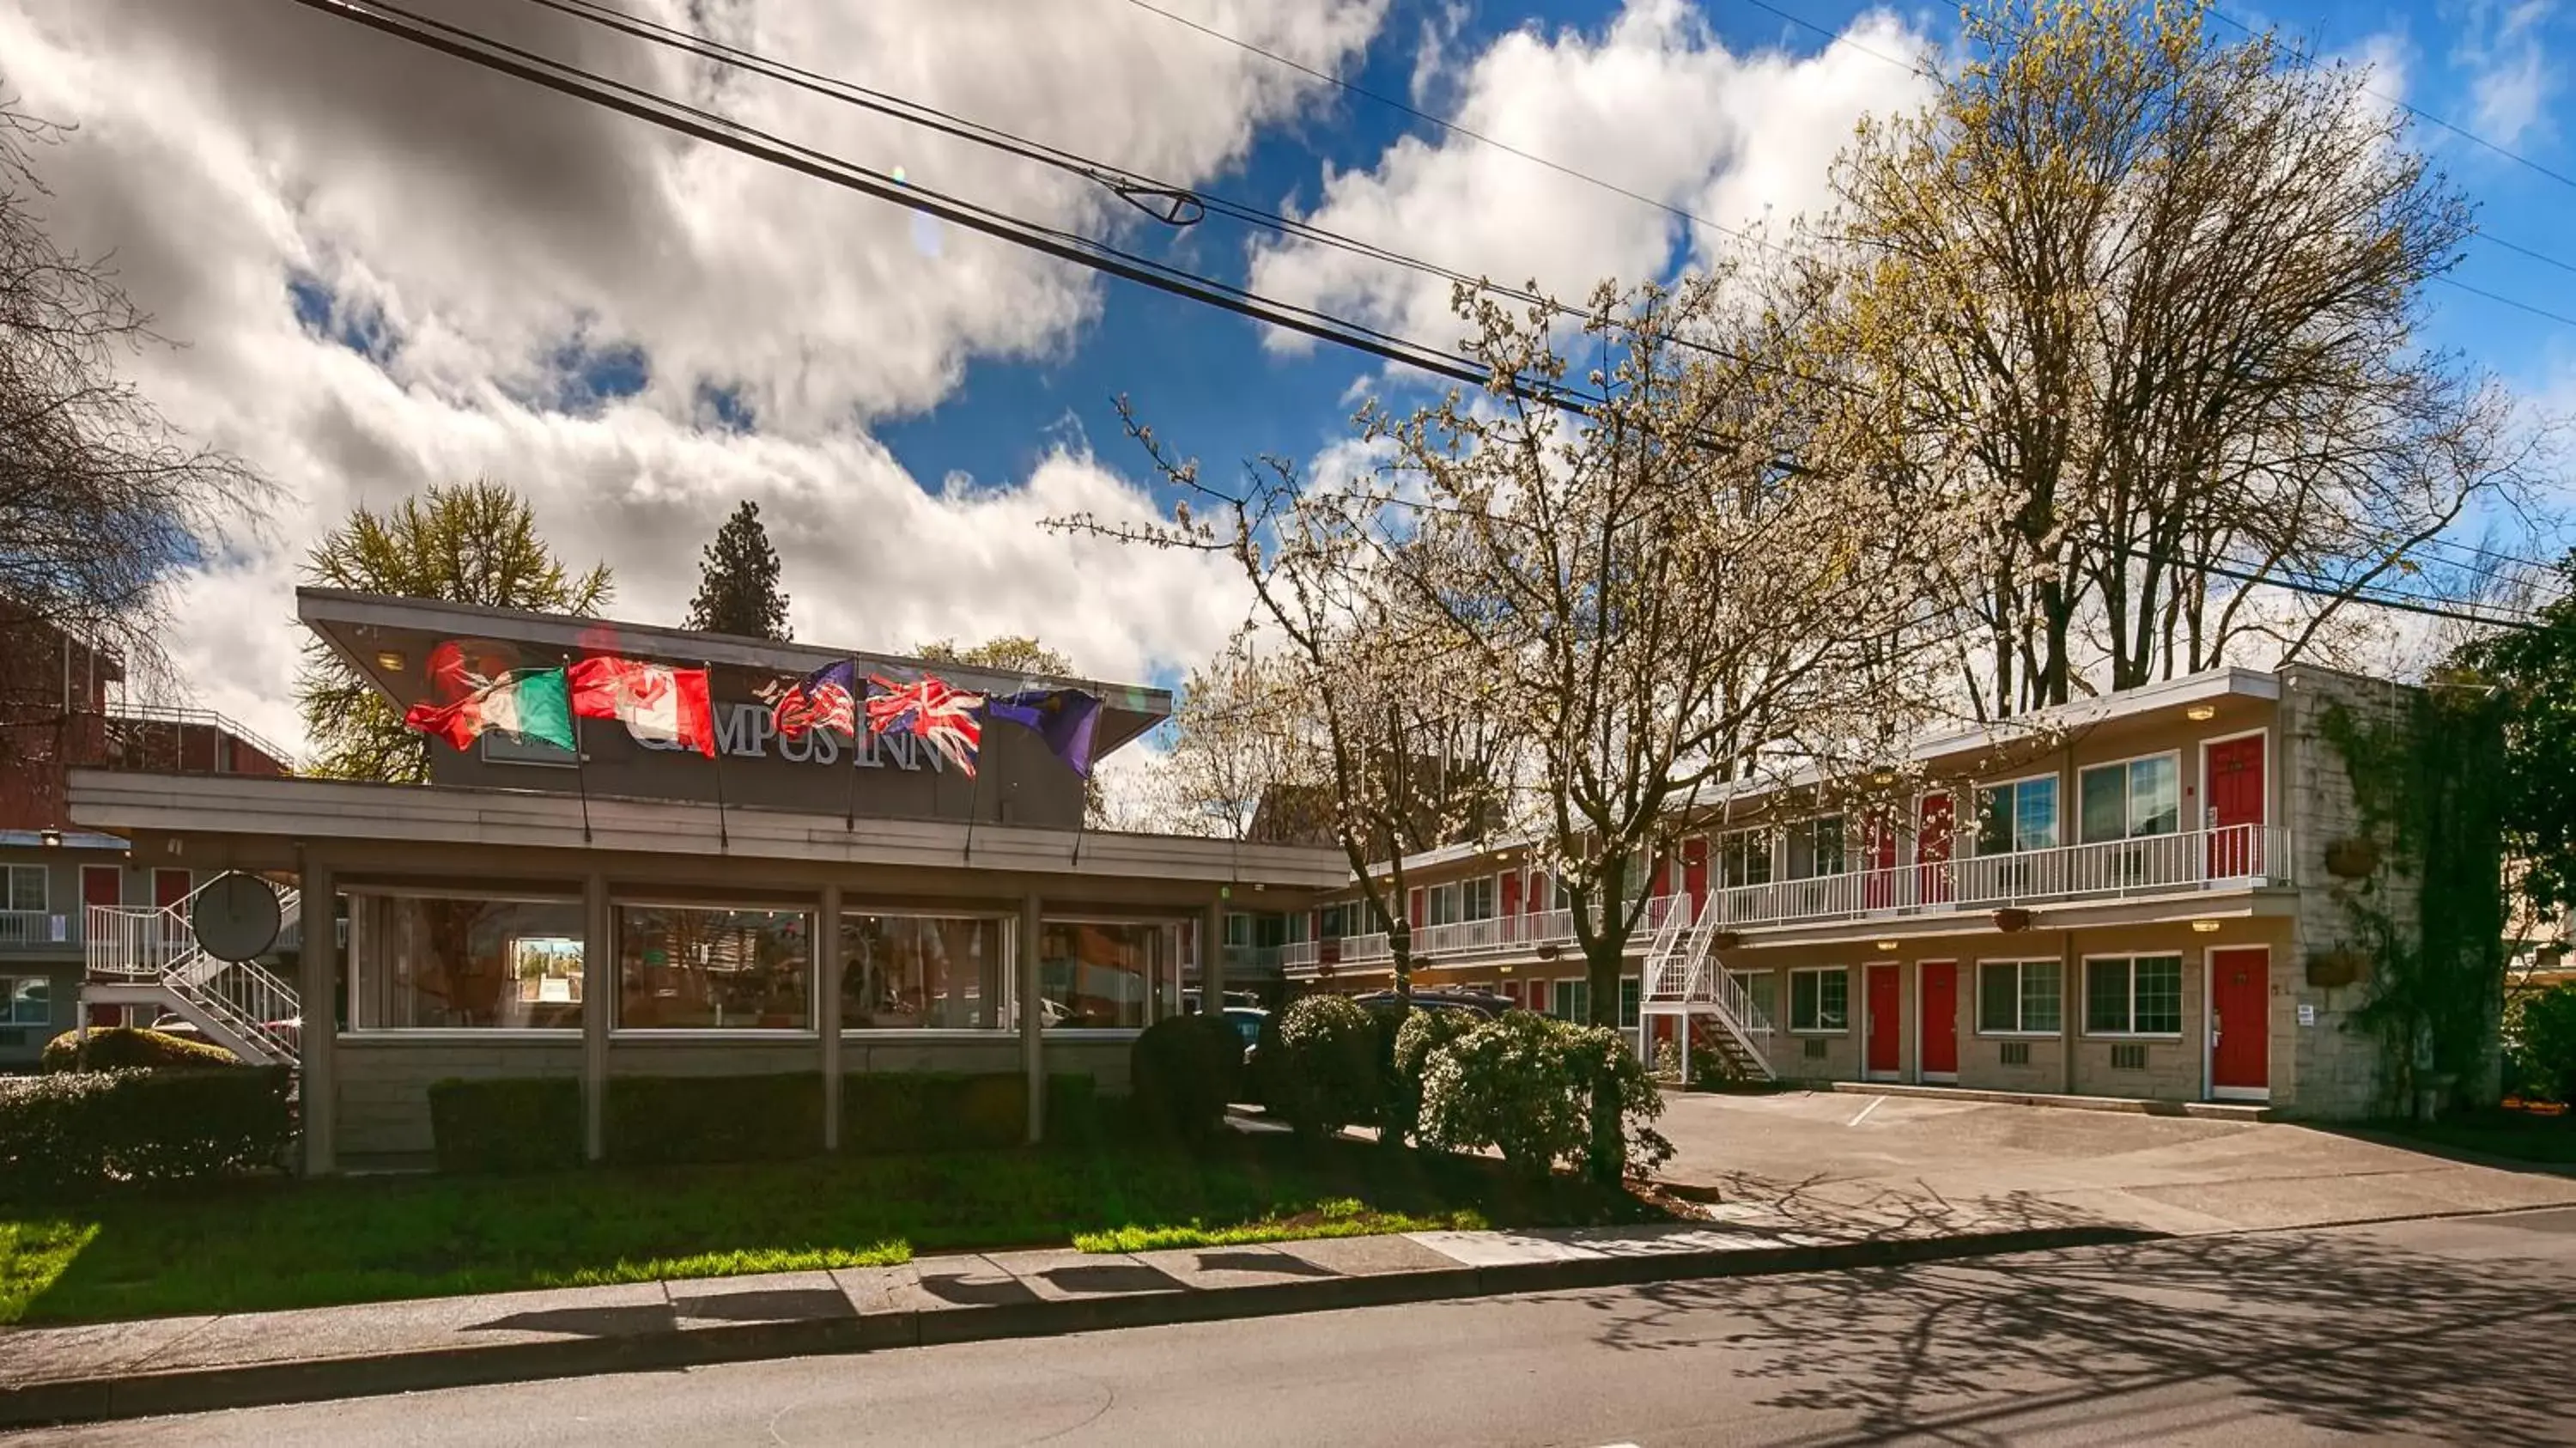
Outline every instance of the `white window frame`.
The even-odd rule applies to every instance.
[[[2053,957],[2011,957],[1978,960],[1972,986],[1975,993],[1971,1008],[1976,1037],[1995,1039],[2046,1040],[2060,1038],[2067,1020],[2067,995],[2064,960]],[[2058,1024],[2052,1028],[2034,1029],[2022,1024],[2027,1004],[2027,993],[2023,985],[2021,972],[2032,966],[2046,966],[2058,972]],[[1983,983],[1987,969],[2010,966],[2015,970],[2015,1027],[2009,1030],[1988,1028],[1984,1012],[1985,995]]]
[[[1457,923],[1463,918],[1460,912],[1462,900],[1461,882],[1453,881],[1426,886],[1424,920],[1425,927]]]
[[[1500,894],[1498,876],[1487,875],[1471,877],[1459,883],[1460,919],[1466,921],[1493,919],[1498,915]]]
[[[1752,827],[1721,832],[1713,836],[1712,889],[1749,888],[1778,882],[1781,877],[1779,854],[1780,832],[1768,827]],[[1758,857],[1764,861],[1765,878],[1759,881],[1729,879],[1725,863],[1729,845],[1737,840],[1762,842],[1763,848]],[[1744,855],[1748,868],[1755,853],[1747,848]]]
[[[1589,976],[1558,977],[1549,982],[1548,1014],[1576,1024],[1588,1023],[1589,1014]],[[1581,999],[1575,999],[1578,991]]]
[[[0,873],[0,909],[23,913],[44,914],[51,912],[51,869],[47,864],[10,863]],[[37,883],[38,903],[33,906],[17,905],[17,880],[23,875],[32,875]]]
[[[2081,958],[2084,982],[2082,1033],[2087,1039],[2157,1041],[2179,1041],[2184,1035],[2184,1001],[2185,953],[2177,950],[2088,953]],[[2138,1031],[2135,1027],[2137,1012],[2137,965],[2141,960],[2173,959],[2176,963],[2176,1029],[2169,1032]],[[2129,1029],[2115,1031],[2094,1029],[2091,1024],[2092,988],[2092,968],[2095,962],[2122,961],[2128,964],[2126,995]]]
[[[2136,832],[2135,797],[2129,772],[2134,765],[2156,759],[2172,760],[2175,795],[2175,828],[2170,833],[2185,833],[2185,816],[2183,810],[2184,780],[2180,772],[2181,756],[2179,748],[2174,748],[2082,765],[2076,769],[2075,809],[2073,813],[2076,826],[2074,843],[2082,845],[2115,843],[2128,840],[2158,838],[2163,834],[2140,834]],[[2084,787],[2086,775],[2114,768],[2122,771],[2123,834],[2098,840],[2085,837]],[[2062,837],[2065,812],[2061,799],[2059,832]]]
[[[1766,969],[1731,972],[1744,990],[1747,1000],[1762,1013],[1764,1020],[1763,1034],[1773,1034],[1784,1028],[1785,1023],[1779,1011],[1778,970]]]
[[[2004,854],[2025,854],[2062,846],[2066,842],[2065,815],[2066,791],[2063,776],[2053,770],[2000,780],[1980,782],[1972,787],[1970,827],[1966,833],[1975,856],[1982,857]],[[2018,838],[2018,791],[2021,786],[2041,781],[2052,781],[2054,802],[2051,833],[2055,843],[2023,849]],[[1991,853],[1986,850],[1982,826],[1984,817],[1983,799],[1989,792],[2004,789],[2015,790],[2015,807],[2008,815],[2015,823],[2015,838],[2006,850]]]
[[[671,1040],[811,1041],[820,1039],[822,972],[812,954],[813,931],[818,928],[821,912],[818,904],[741,903],[720,899],[612,895],[608,908],[610,971],[613,997],[609,1031],[612,1039]],[[795,913],[808,920],[807,1024],[801,1027],[708,1027],[704,1026],[642,1027],[624,1025],[623,924],[619,912],[625,909],[692,910],[719,913]],[[1047,917],[1049,923],[1064,917]]]
[[[1636,1030],[1642,1022],[1642,975],[1623,975],[1618,981],[1618,1027],[1623,1030]]]
[[[1787,1029],[1790,1035],[1824,1037],[1847,1036],[1851,1032],[1854,1013],[1851,1008],[1850,967],[1842,965],[1792,967],[1787,973],[1790,1017]],[[1797,978],[1803,975],[1823,976],[1836,974],[1843,980],[1842,1024],[1838,1026],[1819,1025],[1802,1027],[1794,1023],[1797,1004]],[[1819,1021],[1823,1018],[1821,978],[1817,986],[1817,1014]]]
[[[373,943],[368,937],[368,912],[361,906],[368,901],[433,900],[463,900],[494,904],[582,905],[582,895],[538,888],[481,889],[444,885],[358,885],[342,887],[338,893],[349,908],[341,937],[344,980],[339,994],[349,1025],[336,1033],[340,1039],[398,1038],[411,1040],[496,1041],[519,1039],[565,1040],[581,1038],[582,1025],[535,1027],[485,1026],[385,1026],[368,1020],[382,1009],[366,998],[366,965]],[[581,1004],[587,1017],[593,1003],[586,998]],[[612,985],[616,973],[611,961]],[[361,1009],[373,1003],[376,1010]]]
[[[1017,949],[1019,918],[1016,912],[966,909],[942,909],[914,906],[877,906],[845,899],[841,915],[888,918],[989,921],[995,923],[1002,967],[998,973],[998,997],[991,1014],[997,1024],[981,1027],[874,1027],[841,1025],[842,1039],[855,1043],[924,1039],[985,1041],[1017,1035],[1018,986]],[[848,961],[845,957],[838,962],[846,982]],[[1067,917],[1045,917],[1050,921],[1061,921]],[[821,982],[817,980],[819,1009]],[[1254,919],[1248,913],[1239,918]]]
[[[1797,821],[1780,830],[1779,878],[1790,880],[1828,879],[1850,872],[1853,851],[1852,822],[1848,813],[1839,812]],[[1837,869],[1829,871],[1813,868],[1816,852],[1814,833],[1817,827],[1828,820],[1837,824]],[[1796,849],[1792,837],[1803,831],[1808,836],[1809,874],[1798,874],[1796,867]]]
[[[43,974],[0,974],[0,1027],[48,1029],[52,1025],[54,1004],[54,983],[51,977]],[[19,1019],[16,1013],[19,985],[30,982],[43,986],[46,992],[45,1015],[39,1019],[27,1020]]]

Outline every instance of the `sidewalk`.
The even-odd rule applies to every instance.
[[[0,1428],[175,1413],[573,1375],[935,1344],[1627,1283],[1846,1268],[2143,1239],[2155,1234],[2088,1225],[1972,1229],[1920,1221],[1813,1230],[1749,1211],[1739,1219],[1702,1225],[1498,1232],[1441,1232],[1099,1255],[1060,1250],[924,1258],[905,1266],[486,1295],[252,1314],[0,1331]]]

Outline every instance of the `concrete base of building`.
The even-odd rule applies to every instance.
[[[1960,1100],[1994,1104],[2012,1104],[2108,1112],[2247,1121],[2275,1120],[2272,1107],[2259,1103],[2207,1102],[2015,1092],[1933,1085],[1918,1085],[1876,1082],[1838,1081],[1830,1083],[1831,1090],[1843,1093]]]

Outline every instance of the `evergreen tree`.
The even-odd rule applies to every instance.
[[[506,486],[480,480],[453,488],[434,485],[386,514],[360,507],[309,551],[303,572],[309,583],[370,593],[578,615],[593,613],[612,596],[612,578],[604,564],[575,576],[541,537],[529,504]],[[317,638],[308,643],[297,694],[312,753],[307,772],[327,777],[417,783],[427,780],[429,741],[405,728],[400,717],[353,666]]]
[[[703,552],[701,586],[692,602],[686,628],[783,642],[788,640],[787,597],[778,590],[780,563],[759,519],[757,503],[745,499]]]

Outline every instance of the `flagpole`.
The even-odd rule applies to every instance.
[[[975,827],[979,816],[981,768],[970,765],[970,787],[968,820],[963,862],[971,863]],[[983,741],[979,730],[976,753],[979,765]],[[988,728],[991,722],[988,714],[983,724]]]
[[[852,706],[852,738],[853,758],[846,790],[845,817],[845,832],[854,832],[858,773],[862,766],[860,751],[862,741],[872,735],[865,717],[866,686],[859,672],[857,658],[850,658]]]
[[[713,756],[716,803],[719,819],[720,852],[729,852],[729,833],[726,818],[725,798],[722,781],[722,761],[723,747],[719,729]],[[702,661],[701,667],[707,670],[712,681],[712,661]],[[712,688],[710,690],[710,724],[713,724]]]
[[[587,847],[594,842],[586,784],[585,752],[580,735],[580,716],[577,711],[570,709],[571,687],[569,673],[572,662],[568,655],[563,657],[567,683],[568,722],[572,733],[577,789],[580,799],[584,843]]]

